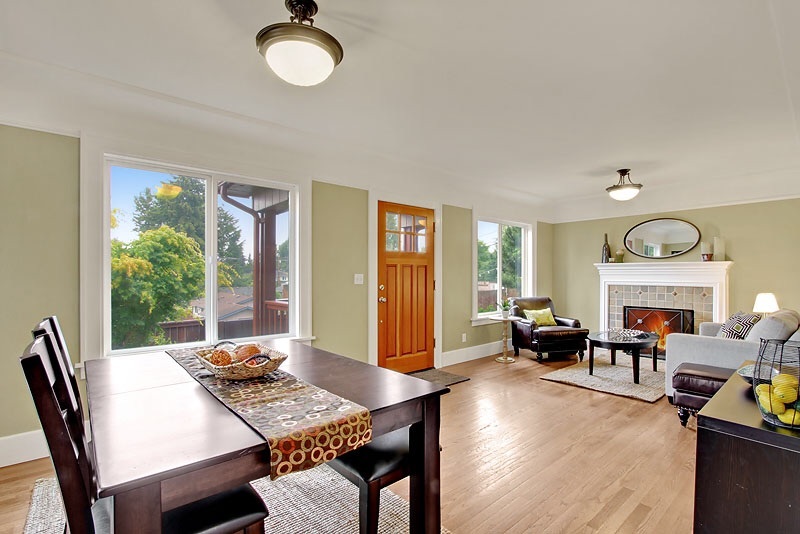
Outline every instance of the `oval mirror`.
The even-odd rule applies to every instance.
[[[626,249],[637,256],[649,258],[666,258],[686,253],[697,245],[700,239],[700,233],[697,227],[686,221],[669,218],[660,218],[646,221],[638,224],[633,227],[626,233],[624,241]]]

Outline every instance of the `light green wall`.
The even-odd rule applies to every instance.
[[[312,188],[312,285],[314,346],[364,361],[368,360],[367,334],[369,326],[367,305],[368,231],[368,191],[314,181]],[[442,317],[443,351],[455,350],[497,341],[500,337],[500,324],[475,327],[471,326],[472,288],[472,210],[443,205],[441,227],[443,247],[442,253],[443,279],[440,283],[443,305]],[[365,284],[361,286],[353,285],[354,273],[365,273]],[[461,333],[467,333],[467,342],[462,344]]]
[[[7,305],[0,309],[0,333],[7,349],[6,357],[0,359],[0,400],[7,408],[0,419],[0,437],[37,429],[39,425],[16,358],[30,341],[30,330],[44,315],[58,314],[74,360],[78,358],[79,174],[79,144],[78,139],[0,125],[0,182],[4,187],[0,206],[0,255],[3,265],[0,289]],[[795,274],[800,261],[800,250],[792,237],[800,222],[800,199],[562,224],[537,223],[537,294],[553,296],[560,314],[579,318],[588,328],[597,329],[599,278],[593,263],[599,261],[604,232],[608,232],[613,251],[620,247],[625,233],[633,224],[658,216],[678,217],[696,224],[705,238],[720,236],[726,238],[728,259],[735,261],[731,274],[731,310],[750,309],[756,292],[773,291],[782,306],[800,310],[800,293]],[[315,346],[367,361],[368,303],[368,193],[364,190],[316,182],[312,186],[312,314]],[[500,338],[500,324],[472,327],[472,210],[446,205],[442,208],[442,280],[438,282],[442,292],[442,351],[451,351],[494,342]],[[661,261],[699,261],[699,248],[685,255]],[[354,273],[364,273],[365,285],[353,285]],[[467,333],[467,343],[461,343],[461,333]]]
[[[472,280],[472,210],[444,205],[442,211],[442,244],[443,279],[441,284],[442,290],[442,350],[446,352],[497,341],[501,336],[500,323],[475,327],[471,326],[472,296],[473,289]],[[467,343],[461,341],[462,333],[467,333]]]
[[[536,286],[533,293],[538,296],[552,296],[553,292],[553,239],[554,225],[542,222],[538,222],[536,228],[536,241],[535,245],[536,251],[535,259],[536,263],[535,266]]]
[[[368,191],[318,182],[312,182],[312,327],[315,338],[314,346],[361,361],[368,362],[368,277]],[[364,274],[364,285],[355,285],[353,276],[357,273]]]
[[[781,307],[800,309],[800,285],[797,280],[797,270],[800,263],[800,252],[795,235],[800,225],[800,199],[787,200],[692,210],[658,213],[644,216],[624,217],[553,225],[553,247],[554,299],[560,314],[578,318],[588,329],[597,329],[599,318],[599,276],[593,264],[600,261],[604,233],[607,233],[612,252],[623,247],[624,236],[628,229],[639,222],[658,217],[673,217],[689,221],[699,228],[703,240],[712,241],[716,235],[725,239],[727,259],[734,262],[730,272],[730,312],[751,309],[757,292],[774,292]],[[700,245],[686,254],[661,260],[652,260],[634,256],[626,251],[624,262],[642,261],[700,261]]]
[[[43,317],[54,314],[58,315],[73,358],[77,360],[79,341],[79,306],[78,283],[79,245],[79,140],[74,138],[0,125],[0,183],[2,187],[0,198],[0,257],[2,261],[0,292],[4,304],[0,308],[0,337],[3,341],[4,353],[0,361],[0,406],[4,407],[0,421],[0,436],[32,431],[40,427],[18,359],[24,349],[31,341],[31,330]]]

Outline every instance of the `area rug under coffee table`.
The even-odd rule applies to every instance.
[[[665,395],[665,385],[664,362],[659,359],[658,364],[659,371],[653,373],[650,362],[640,365],[640,384],[633,383],[631,357],[623,353],[617,352],[616,365],[611,365],[609,352],[595,352],[593,375],[589,375],[588,369],[589,365],[588,360],[552,372],[539,377],[544,380],[568,384],[615,395],[633,398],[653,403]]]
[[[334,534],[357,534],[359,530],[358,513],[358,489],[329,467],[322,465],[312,469],[288,475],[274,481],[264,478],[251,483],[267,504],[270,516],[265,520],[266,532],[285,534],[329,533]],[[58,484],[54,478],[36,480],[24,534],[63,534],[65,521]],[[385,488],[381,493],[379,520],[379,533],[392,534],[408,532],[408,502]],[[442,534],[449,534],[448,529],[442,528]]]

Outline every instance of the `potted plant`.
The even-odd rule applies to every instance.
[[[511,307],[510,301],[507,299],[503,299],[503,300],[497,303],[498,307],[498,308],[501,312],[503,318],[507,318],[509,315],[509,311]]]

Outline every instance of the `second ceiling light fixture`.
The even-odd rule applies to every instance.
[[[617,171],[619,175],[619,182],[615,185],[605,188],[611,198],[620,201],[624,201],[632,199],[638,194],[642,187],[642,184],[632,183],[629,174],[631,169],[619,169]]]
[[[327,32],[313,26],[313,16],[318,12],[318,5],[312,0],[285,0],[285,6],[292,15],[289,22],[272,24],[262,29],[256,36],[256,44],[259,51],[265,58],[270,68],[283,80],[294,85],[303,86],[317,85],[329,77],[336,65],[340,63],[343,57],[343,50],[339,42]]]

